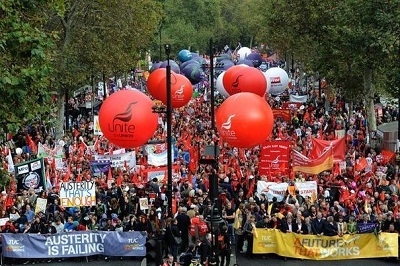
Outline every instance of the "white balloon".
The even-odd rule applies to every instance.
[[[287,87],[289,83],[289,78],[287,73],[284,69],[277,67],[272,67],[265,72],[264,75],[266,77],[267,85],[267,92],[272,95],[278,95],[282,93]]]
[[[229,97],[230,95],[225,89],[223,85],[223,79],[225,72],[222,72],[218,77],[216,83],[216,87],[218,92],[225,98]]]
[[[23,151],[22,149],[18,147],[18,148],[15,149],[15,151],[17,155],[21,155]]]
[[[245,59],[247,56],[248,55],[252,52],[250,48],[246,47],[241,47],[238,51],[237,53],[238,57],[238,59]]]
[[[62,147],[66,144],[65,143],[63,140],[59,140],[58,145]]]

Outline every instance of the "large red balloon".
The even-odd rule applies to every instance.
[[[236,65],[232,67],[231,67],[227,70],[225,72],[222,82],[223,82],[223,86],[228,93],[229,93],[227,89],[227,88],[232,86],[233,83],[234,85],[237,77],[236,72],[241,72],[239,71],[247,66],[240,65]]]
[[[266,101],[261,97],[253,93],[243,92],[231,96],[224,101],[219,108],[216,114],[216,125],[221,138],[233,147],[244,148],[250,148],[260,144],[270,136],[273,128],[274,119],[272,110]]]
[[[193,94],[193,88],[191,83],[189,79],[183,75],[174,73],[171,73],[171,103],[173,108],[178,108],[186,105],[190,100]],[[159,93],[157,99],[161,101],[167,106],[167,98],[166,77],[160,81],[159,86]]]
[[[224,87],[229,94],[232,95],[242,92],[249,92],[254,93],[262,97],[266,91],[267,83],[263,73],[256,68],[252,67],[242,67],[235,70],[226,78],[226,74],[227,75],[231,68],[227,70],[224,76]]]
[[[160,81],[166,77],[166,69],[164,68],[159,68],[155,70],[149,75],[149,76],[147,80],[147,89],[150,94],[156,99],[158,99],[160,94],[159,87]]]
[[[105,100],[102,105],[99,112],[99,121],[100,127],[105,137],[112,143],[120,147],[127,148],[132,148],[140,146],[144,144],[152,137],[158,126],[158,115],[152,111],[153,101],[143,93],[137,90],[124,90],[114,93]]]

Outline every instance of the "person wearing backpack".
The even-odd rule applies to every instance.
[[[217,238],[218,242],[218,247],[220,259],[220,266],[228,266],[230,265],[231,247],[230,238],[228,232],[228,226],[224,225],[223,224],[222,229],[219,233]]]

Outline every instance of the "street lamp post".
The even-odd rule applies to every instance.
[[[165,52],[167,56],[166,77],[167,109],[166,107],[167,135],[167,188],[168,210],[168,216],[172,218],[172,119],[171,86],[171,73],[170,58],[171,46],[167,43],[165,46]]]
[[[218,152],[219,154],[217,143],[214,143],[212,149],[213,147],[212,155],[213,157],[212,162],[213,172],[209,175],[210,181],[210,197],[212,201],[212,209],[209,217],[207,217],[210,223],[211,237],[212,237],[211,241],[212,259],[215,260],[214,255],[216,252],[216,237],[217,239],[216,232],[218,228],[213,228],[223,221],[221,217],[218,200],[218,179],[217,175],[218,171]],[[211,130],[216,130],[215,123],[215,97],[214,74],[214,48],[213,41],[214,40],[210,39],[209,47],[210,53],[210,91],[211,95],[210,99],[211,103],[210,113],[211,121]]]

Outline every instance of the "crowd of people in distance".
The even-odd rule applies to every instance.
[[[260,152],[260,146],[243,150],[228,146],[211,126],[210,97],[204,97],[204,88],[199,88],[199,95],[191,100],[187,106],[173,110],[173,140],[178,152],[174,164],[179,167],[179,174],[173,178],[173,194],[178,206],[172,217],[168,217],[164,195],[167,190],[166,182],[157,178],[148,181],[141,171],[124,167],[111,169],[113,182],[109,182],[107,173],[97,176],[92,175],[90,165],[94,153],[103,154],[118,148],[93,132],[93,117],[91,112],[83,112],[77,107],[78,99],[71,98],[67,105],[70,110],[71,128],[63,138],[64,163],[70,167],[68,181],[96,180],[96,206],[84,207],[61,207],[59,200],[59,183],[64,180],[65,172],[54,169],[51,160],[45,160],[48,189],[38,192],[33,189],[16,190],[15,185],[3,191],[0,200],[0,218],[10,218],[0,229],[0,233],[20,233],[53,234],[64,232],[91,230],[118,231],[146,231],[148,237],[162,239],[163,245],[164,266],[179,262],[183,265],[229,265],[233,253],[239,254],[244,253],[248,259],[253,258],[252,249],[254,228],[269,228],[289,232],[330,236],[357,233],[357,223],[377,223],[376,232],[400,232],[399,166],[394,159],[382,161],[380,148],[373,148],[367,141],[366,115],[363,105],[355,103],[351,111],[340,93],[330,98],[324,94],[319,97],[311,81],[306,84],[297,76],[293,76],[294,85],[279,97],[267,96],[267,100],[272,108],[281,108],[290,94],[309,95],[308,100],[299,107],[290,109],[291,121],[276,120],[270,139],[292,141],[292,147],[307,156],[311,149],[309,145],[311,136],[327,140],[335,139],[335,130],[346,129],[345,172],[326,171],[317,175],[273,173],[269,176],[259,175],[258,167]],[[43,121],[28,126],[3,145],[1,159],[7,164],[4,151],[8,147],[21,147],[23,151],[20,155],[12,152],[14,164],[28,161],[37,155],[26,140],[28,135],[36,145],[40,143],[52,148],[61,143]],[[219,144],[220,151],[217,176],[220,213],[223,219],[217,230],[211,231],[207,218],[213,209],[214,199],[210,198],[210,178],[214,173],[213,166],[198,164],[194,167],[184,159],[184,154],[194,147],[200,154],[204,154],[205,146]],[[277,182],[312,181],[318,182],[318,193],[315,199],[287,191],[282,201],[267,198],[265,194],[257,192],[257,180]],[[160,114],[160,125],[151,141],[166,140],[165,114]],[[386,107],[379,121],[391,121],[399,119],[398,109]],[[151,168],[141,146],[136,151],[138,169]],[[360,158],[372,158],[372,168],[368,171],[356,171],[355,167]],[[157,195],[148,210],[141,210],[139,200],[153,193]],[[45,211],[35,212],[37,198],[46,198],[48,204]],[[95,147],[93,152],[82,151],[82,144]],[[107,85],[115,91],[123,88]],[[221,96],[217,96],[217,103],[222,101]],[[300,129],[301,135],[296,134],[296,129]],[[212,241],[218,248],[212,249]]]

